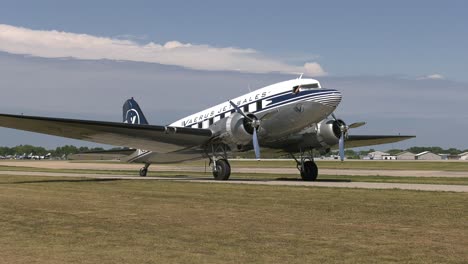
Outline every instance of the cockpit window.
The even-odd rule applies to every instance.
[[[311,83],[313,84],[308,84],[298,85],[293,87],[292,92],[295,94],[299,93],[301,89],[307,89],[320,88],[318,83]]]
[[[300,89],[300,86],[294,86],[292,92],[294,93],[292,94],[296,94],[299,93]]]
[[[318,83],[315,83],[311,84],[301,85],[301,88],[307,89],[314,88],[319,88],[319,87]]]

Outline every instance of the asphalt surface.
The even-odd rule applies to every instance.
[[[99,174],[77,173],[47,172],[38,172],[11,170],[2,170],[0,175],[19,175],[38,176],[61,177],[73,177],[103,179],[147,180],[171,181],[186,182],[229,184],[273,185],[280,186],[330,187],[339,188],[389,189],[428,191],[468,192],[468,186],[464,185],[421,184],[389,183],[353,182],[342,180],[319,180],[312,182],[306,182],[296,179],[273,180],[255,179],[231,179],[228,181],[216,181],[210,176],[196,177],[192,176],[160,177],[137,177],[126,175],[106,174],[105,171]],[[71,163],[70,162],[37,162],[9,164],[7,166],[13,166],[64,169],[107,169],[111,170],[126,169],[133,169],[137,174],[137,169],[142,165],[95,163]],[[394,171],[377,171],[373,170],[370,172],[366,170],[327,170],[340,175],[385,175],[395,173]],[[235,168],[234,172],[269,172],[272,170],[279,174],[284,173],[297,173],[297,171],[288,169],[242,168]],[[162,171],[169,171],[171,168],[175,171],[204,171],[204,167],[179,167],[171,165],[172,166],[155,167]],[[430,172],[426,171],[418,177],[429,177],[426,175],[439,175],[438,172]],[[399,173],[392,176],[412,176],[399,171]],[[460,173],[454,173],[460,177],[466,177],[464,171]],[[346,171],[354,174],[345,174],[341,171]],[[326,174],[325,170],[321,170],[321,174]],[[0,165],[7,165],[4,161]],[[417,176],[420,172],[416,171]],[[123,169],[121,165],[125,165]],[[364,174],[366,172],[372,174]]]
[[[412,170],[381,170],[343,169],[319,169],[319,175],[334,175],[353,176],[357,175],[364,176],[381,176],[404,177],[440,177],[463,178],[468,178],[468,171],[464,171]],[[142,166],[142,164],[131,164],[115,162],[116,163],[99,163],[101,162],[92,163],[60,161],[1,161],[0,165],[9,166],[14,166],[53,169],[73,169],[96,170],[127,170],[138,171]],[[275,168],[253,167],[242,167],[232,166],[232,173],[258,173],[281,174],[298,174],[297,168]],[[150,167],[150,171],[166,171],[201,172],[205,171],[205,166],[192,166],[172,164],[169,165],[155,164]],[[206,170],[210,172],[209,166]]]

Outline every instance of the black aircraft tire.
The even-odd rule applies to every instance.
[[[318,173],[318,168],[314,161],[306,161],[304,164],[304,169],[305,170],[301,171],[301,176],[302,180],[307,181],[314,181],[317,179]]]
[[[139,175],[142,177],[146,177],[147,175],[147,169],[145,168],[141,168],[139,172]]]
[[[230,176],[231,172],[231,168],[230,165],[227,160],[223,159],[221,159],[216,161],[216,171],[213,171],[213,175],[215,180],[228,180]]]

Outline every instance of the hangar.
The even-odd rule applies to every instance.
[[[440,160],[442,159],[441,156],[440,156],[429,151],[425,151],[415,155],[415,159],[418,160]]]
[[[468,152],[464,152],[464,153],[459,154],[459,160],[461,160],[468,161]]]
[[[406,151],[396,154],[397,160],[413,160],[417,159],[414,157],[417,156],[413,153],[408,151]]]
[[[391,154],[380,151],[373,151],[375,152],[371,152],[367,155],[367,159],[374,160],[382,160],[383,158],[383,156],[388,156]]]

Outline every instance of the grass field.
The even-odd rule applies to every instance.
[[[468,263],[468,194],[387,190],[374,190],[211,184],[151,181],[103,180],[47,177],[9,176],[1,175],[0,180],[0,263],[337,263]]]

